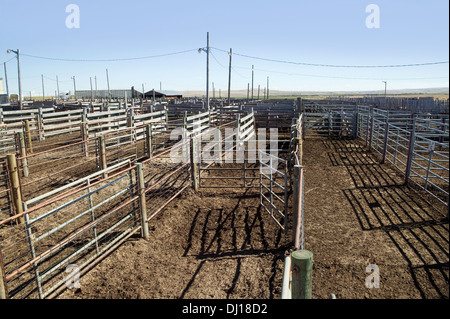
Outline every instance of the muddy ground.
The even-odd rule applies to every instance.
[[[405,186],[403,176],[390,165],[381,163],[376,155],[368,152],[362,141],[308,139],[304,142],[305,190],[305,248],[314,252],[313,285],[313,298],[328,298],[334,293],[338,299],[389,298],[449,298],[449,227],[446,208],[436,203],[424,193]],[[290,236],[282,233],[269,215],[260,208],[258,189],[237,189],[202,189],[196,194],[190,188],[168,205],[166,209],[150,222],[150,240],[146,241],[137,237],[129,240],[82,278],[80,290],[66,290],[59,298],[193,298],[206,299],[238,298],[242,299],[265,298],[280,298],[284,256],[292,251]],[[367,288],[366,281],[375,266],[379,271],[379,288]]]

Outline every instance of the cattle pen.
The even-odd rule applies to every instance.
[[[106,103],[67,106],[61,111],[43,108],[0,112],[0,257],[1,275],[0,296],[7,298],[97,298],[101,296],[133,298],[291,298],[297,296],[293,284],[291,252],[306,248],[314,253],[312,298],[327,298],[331,293],[341,298],[387,297],[406,296],[394,288],[413,287],[410,297],[448,298],[449,113],[428,114],[383,109],[373,106],[298,99],[294,100],[242,101],[231,105],[215,104],[207,111],[202,104],[154,105],[150,104]],[[364,283],[366,266],[376,264],[383,270],[391,261],[396,266],[382,274],[387,290],[368,290]],[[179,271],[162,253],[162,246],[183,260]],[[72,289],[77,275],[87,279],[79,290]],[[124,267],[102,275],[116,260]],[[347,282],[347,289],[333,282],[330,278]],[[347,254],[345,247],[353,247],[353,252]]]

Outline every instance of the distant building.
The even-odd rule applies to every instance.
[[[91,92],[91,90],[77,90],[75,93],[76,99],[91,99],[91,93],[94,98],[117,98],[121,99],[125,97],[125,93],[128,98],[132,98],[134,93],[135,98],[143,98],[143,93],[136,90],[128,89],[130,90],[109,90],[110,96],[108,96],[108,90],[94,90]],[[163,98],[169,99],[182,98],[183,96],[179,92],[173,91],[161,91],[151,90],[144,93],[145,99],[152,99],[154,94],[156,99]]]
[[[124,98],[126,93],[126,97],[131,98],[132,96],[132,90],[130,89],[128,90],[110,90],[110,97],[108,94],[108,90],[94,90],[92,91],[92,95],[96,98]],[[91,97],[91,90],[76,90],[75,95],[76,99],[90,99]]]
[[[145,98],[149,99],[153,98],[154,95],[155,97],[156,98],[177,99],[180,99],[184,96],[180,93],[175,91],[170,91],[162,90],[158,91],[154,90],[149,91],[145,92]],[[143,94],[139,93],[139,97],[142,97],[142,95]]]
[[[0,94],[0,104],[6,104],[8,103],[8,99],[7,94]]]

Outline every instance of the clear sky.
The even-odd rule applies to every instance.
[[[245,55],[259,58],[300,63],[339,65],[388,65],[449,62],[449,2],[445,0],[333,0],[311,1],[293,0],[265,1],[232,0],[224,1],[202,0],[127,1],[103,0],[0,0],[0,77],[4,77],[3,62],[7,61],[8,78],[11,93],[17,92],[17,67],[15,54],[6,54],[7,49],[21,49],[23,96],[42,94],[41,77],[43,73],[47,95],[54,94],[57,75],[61,91],[73,90],[72,76],[76,77],[77,89],[90,89],[90,78],[97,76],[98,89],[107,89],[106,71],[108,67],[111,89],[122,89],[135,86],[137,90],[159,88],[161,81],[163,90],[204,90],[206,78],[206,54],[197,52],[198,47],[206,47],[206,33],[210,32],[211,57],[210,62],[210,80],[217,90],[227,91],[229,57],[225,51],[233,48],[232,90],[246,89],[251,80],[251,66],[255,66],[255,89],[259,84],[263,90],[269,75],[271,90],[328,91],[363,90],[384,90],[383,80],[388,81],[388,89],[449,87],[449,63],[421,66],[390,68],[341,68],[276,62],[241,56]],[[68,4],[76,4],[80,11],[79,28],[68,28],[65,21],[71,13],[65,12]],[[366,6],[376,4],[379,8],[379,28],[368,28]],[[28,56],[73,60],[103,60],[124,59],[176,53],[183,51],[188,52],[143,59],[95,62],[65,61]]]

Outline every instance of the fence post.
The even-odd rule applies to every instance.
[[[302,165],[303,153],[303,147],[302,145],[303,141],[301,137],[296,137],[295,139],[296,141],[297,146],[298,144],[298,150],[299,150],[298,154],[299,158],[299,165]]]
[[[409,180],[411,172],[412,160],[414,152],[415,136],[416,117],[412,113],[412,126],[411,130],[410,137],[408,152],[407,162],[405,174],[405,184],[407,184]]]
[[[191,173],[193,185],[195,191],[198,191],[199,187],[198,173],[197,152],[196,154],[197,149],[195,141],[195,137],[191,136],[190,141],[190,153],[191,169]]]
[[[389,129],[389,123],[388,119],[387,119],[385,127],[384,142],[383,147],[382,160],[381,162],[382,164],[385,163],[387,148],[388,143]]]
[[[353,114],[353,129],[352,136],[355,140],[358,136],[359,124],[359,113],[357,109]]]
[[[153,156],[152,141],[152,124],[147,124],[146,129],[146,144],[145,144],[147,148],[147,157],[150,158]]]
[[[295,249],[302,249],[303,247],[302,233],[303,227],[303,198],[304,194],[303,189],[304,188],[303,181],[303,167],[299,165],[294,165],[293,197],[293,226],[292,241],[293,239]]]
[[[86,157],[88,157],[89,156],[88,151],[88,127],[87,118],[86,109],[83,109],[83,111],[81,121],[81,128],[82,148],[82,153],[84,150],[85,156]]]
[[[105,140],[103,135],[102,135],[100,136],[99,137],[99,156],[100,160],[101,170],[107,169],[106,154]],[[103,178],[107,178],[108,176],[107,172],[103,173]]]
[[[142,237],[147,240],[149,237],[149,233],[147,215],[146,201],[145,194],[145,185],[143,171],[143,164],[141,163],[136,163],[137,177],[138,183],[139,201],[141,216],[141,223]]]
[[[15,208],[15,215],[23,213],[23,206],[21,190],[19,177],[17,164],[16,155],[14,154],[7,154],[7,164],[9,175],[9,177],[14,208]],[[20,224],[24,223],[24,217],[22,216],[17,219]]]
[[[45,136],[44,119],[42,107],[39,107],[38,110],[38,118],[37,120],[39,132],[39,140],[45,140]]]
[[[22,159],[23,173],[24,177],[28,177],[29,173],[27,161],[27,154],[24,137],[23,131],[18,133],[19,134],[20,156]]]
[[[1,300],[7,299],[8,293],[7,295],[7,290],[6,281],[3,263],[1,250],[0,252],[0,300]]]
[[[133,127],[134,125],[134,110],[135,109],[131,108],[129,110],[127,121],[127,126],[129,127]]]
[[[312,295],[312,279],[313,257],[313,252],[306,250],[297,250],[291,253],[292,284],[292,299],[311,299]]]
[[[32,142],[30,128],[29,120],[25,120],[25,130],[27,138],[28,145],[29,149],[29,153],[32,154],[33,152]]]
[[[369,151],[373,150],[372,149],[373,135],[373,130],[374,118],[372,113],[370,120],[370,132],[369,147]]]

